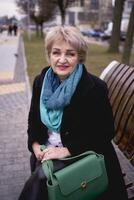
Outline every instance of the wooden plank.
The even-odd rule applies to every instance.
[[[108,70],[105,75],[103,78],[103,79],[107,84],[108,82],[108,81],[111,77],[114,72],[120,64],[120,63],[117,62],[113,64],[113,62],[111,62],[110,65],[113,65],[111,66],[110,67],[110,69],[109,69]],[[104,71],[107,70],[107,67],[108,69],[109,67],[109,64],[108,66],[108,67],[107,66],[106,69]],[[103,75],[103,72],[102,73]],[[100,75],[100,77],[101,77],[101,76]]]
[[[117,96],[115,100],[114,99],[114,103],[113,105],[111,101],[111,103],[113,111],[113,114],[116,119],[116,116],[118,112],[119,107],[122,101],[125,101],[126,96],[124,95],[126,94],[128,90],[130,90],[131,85],[133,84],[134,78],[134,73],[131,73],[127,80],[125,81],[120,90],[120,91]]]
[[[131,159],[134,154],[134,130],[133,128],[133,132],[130,136],[130,137],[128,141],[128,146],[127,144],[126,148],[124,152],[125,156],[129,159]]]
[[[113,92],[111,92],[111,96],[108,97],[110,97],[110,101],[113,107],[114,103],[115,105],[116,100],[122,91],[122,87],[124,87],[124,85],[131,75],[133,74],[134,70],[134,69],[131,68],[130,70],[127,66],[127,70],[122,70],[122,72],[120,76],[118,77],[117,78],[117,82],[115,79],[114,89],[113,87]]]
[[[109,89],[109,96],[111,92],[111,87],[113,83],[118,75],[123,69],[126,65],[122,64],[118,65],[114,70],[113,73],[109,74],[109,77],[107,81],[106,80],[105,78],[104,82],[105,80]]]
[[[119,90],[123,85],[130,73],[129,71],[129,67],[127,65],[123,67],[114,80],[110,86],[109,89],[110,93],[109,91],[109,97],[112,104],[113,104],[113,99],[114,99],[113,97],[115,96],[114,92],[115,94],[118,90],[119,92]]]
[[[132,115],[134,108],[134,104],[133,106],[134,100],[134,90],[133,92],[130,88],[133,88],[134,86],[134,81],[133,84],[131,86],[126,92],[126,94],[124,94],[124,97],[120,103],[120,105],[118,107],[118,113],[117,111],[114,118],[115,122],[115,130],[116,134],[114,140],[117,144],[118,144],[123,137],[125,133],[129,130],[129,122],[132,117],[133,119]],[[133,126],[134,122],[132,125]]]

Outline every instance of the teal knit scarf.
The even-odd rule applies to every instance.
[[[51,67],[48,70],[45,75],[43,82],[40,98],[40,112],[41,120],[48,128],[51,131],[59,132],[62,118],[63,112],[64,107],[69,104],[72,96],[73,95],[79,81],[81,77],[83,69],[81,64],[78,64],[75,69],[70,76],[67,77],[64,81],[60,82],[59,78],[54,73]]]

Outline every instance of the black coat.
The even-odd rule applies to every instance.
[[[88,73],[84,66],[82,76],[73,96],[72,96],[70,104],[64,108],[62,120],[60,133],[63,146],[67,147],[71,154],[74,155],[78,154],[87,150],[92,150],[98,153],[104,154],[109,181],[109,198],[111,197],[118,200],[125,200],[127,199],[125,191],[125,188],[120,166],[116,155],[115,151],[111,142],[114,136],[114,125],[111,106],[108,97],[108,92],[107,87],[105,82],[101,80],[97,77]],[[41,122],[39,106],[40,94],[44,76],[48,68],[44,68],[41,73],[41,74],[36,77],[33,85],[33,89],[31,105],[29,114],[28,125],[28,148],[32,153],[32,144],[35,140],[41,144],[45,144],[48,138],[47,127]]]

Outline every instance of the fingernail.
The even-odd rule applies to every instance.
[[[41,164],[42,163],[46,160],[41,160]]]

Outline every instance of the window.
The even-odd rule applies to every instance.
[[[99,9],[99,0],[91,0],[91,1],[90,5],[91,9],[95,9],[95,10]]]
[[[128,9],[131,9],[133,5],[133,1],[128,1],[127,5]]]
[[[84,0],[76,0],[72,1],[72,3],[73,6],[79,6],[77,7],[81,6],[79,7],[84,7]]]
[[[80,0],[80,6],[83,7],[84,7],[84,0]]]

